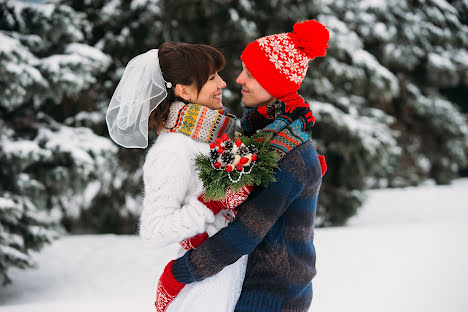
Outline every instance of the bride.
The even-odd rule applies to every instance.
[[[225,64],[224,56],[216,49],[207,45],[169,42],[161,45],[158,50],[151,50],[132,59],[126,67],[122,78],[111,100],[106,116],[106,120],[111,138],[118,144],[127,148],[146,148],[148,144],[148,131],[157,131],[158,137],[148,151],[143,168],[144,188],[144,205],[140,222],[140,236],[156,248],[180,242],[180,257],[187,249],[196,248],[208,237],[213,235],[226,225],[225,210],[202,200],[203,187],[194,168],[194,156],[200,153],[209,154],[209,144],[225,134],[232,138],[235,126],[235,116],[226,113],[222,104],[222,89],[227,86],[218,74]],[[173,312],[178,311],[233,311],[241,292],[247,261],[247,254],[236,262],[226,267],[216,275],[202,281],[186,285],[175,298],[162,289],[158,289],[157,311]]]

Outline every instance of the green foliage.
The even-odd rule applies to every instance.
[[[116,163],[117,148],[107,139],[97,135],[90,128],[66,126],[64,121],[87,107],[81,106],[79,98],[96,84],[98,75],[109,66],[111,59],[98,49],[83,43],[89,23],[69,6],[57,4],[32,4],[19,1],[2,1],[0,5],[0,102],[0,180],[0,279],[7,284],[10,280],[7,272],[11,267],[24,268],[34,266],[32,251],[37,251],[57,237],[67,219],[77,219],[82,211],[90,207],[98,193],[103,193],[113,181],[108,173],[111,166]]]
[[[251,137],[240,136],[241,141],[247,146],[254,145],[258,150],[256,162],[249,174],[243,174],[237,183],[232,183],[227,175],[231,174],[231,178],[235,181],[238,179],[240,174],[234,170],[229,174],[224,170],[218,170],[213,168],[211,162],[210,157],[202,154],[197,155],[195,159],[195,164],[199,173],[199,177],[203,183],[205,191],[204,197],[208,200],[218,200],[224,197],[228,188],[235,192],[242,188],[245,185],[251,185],[265,187],[270,183],[275,181],[274,174],[275,170],[278,166],[277,162],[278,158],[276,153],[270,150],[270,144],[271,134],[265,135],[261,132]]]

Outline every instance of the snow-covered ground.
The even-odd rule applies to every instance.
[[[318,275],[314,280],[314,299],[310,311],[326,312],[351,311],[368,312],[407,311],[411,312],[468,311],[468,197],[468,179],[459,179],[449,186],[436,186],[429,184],[421,187],[370,191],[367,203],[346,227],[317,229],[315,238],[318,257],[317,262]],[[154,311],[152,304],[156,280],[163,267],[175,252],[174,246],[158,252],[150,250],[135,236],[100,235],[66,236],[43,250],[37,257],[39,269],[26,271],[14,270],[12,274],[14,285],[0,288],[0,312],[26,312],[43,311],[52,312],[75,311],[105,312],[110,311]]]

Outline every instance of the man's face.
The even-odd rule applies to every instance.
[[[241,102],[247,107],[253,108],[271,104],[275,101],[275,98],[266,91],[251,74],[243,62],[242,63],[243,69],[235,81],[242,86],[242,97]]]

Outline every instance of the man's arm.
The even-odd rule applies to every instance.
[[[186,284],[201,280],[216,274],[226,266],[235,262],[243,255],[248,254],[253,251],[276,222],[293,200],[297,198],[302,191],[307,177],[307,169],[298,151],[293,151],[281,160],[275,175],[277,181],[264,188],[254,191],[246,201],[238,207],[238,213],[235,220],[212,237],[207,240],[197,249],[188,251],[185,255],[175,261],[172,267],[174,277],[180,282]]]

